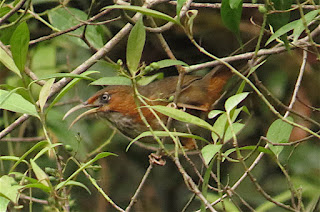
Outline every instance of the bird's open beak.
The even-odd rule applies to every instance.
[[[77,105],[69,110],[65,115],[63,118],[64,121],[68,116],[76,111],[77,111],[83,108],[94,107],[96,108],[93,108],[83,113],[76,117],[74,121],[71,124],[69,128],[70,128],[78,121],[83,117],[90,114],[97,113],[99,108],[95,105],[89,104],[86,101],[85,103],[78,105]]]

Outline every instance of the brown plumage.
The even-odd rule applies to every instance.
[[[99,91],[86,101],[84,105],[70,110],[65,117],[79,108],[88,107],[94,107],[94,108],[82,114],[75,120],[73,124],[85,115],[95,113],[102,117],[107,119],[114,125],[124,134],[130,138],[134,138],[143,132],[148,131],[148,129],[142,121],[137,109],[135,102],[133,90],[131,86],[123,85],[113,85],[105,88]],[[177,107],[183,107],[188,112],[198,116],[209,111],[213,103],[220,97],[222,89],[228,80],[232,75],[230,71],[222,70],[210,72],[202,78],[197,76],[187,75],[184,77],[177,103]],[[171,102],[168,101],[175,93],[178,77],[174,76],[162,79],[151,83],[145,86],[138,87],[139,93],[147,98],[147,103],[151,105],[167,105]],[[144,116],[153,130],[163,130],[158,121],[148,108],[141,108]],[[185,123],[174,121],[172,127],[179,131],[187,132],[187,128]],[[163,114],[157,113],[164,123],[167,121],[167,117]],[[192,133],[194,127],[191,126]]]

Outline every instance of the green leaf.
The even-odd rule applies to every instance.
[[[160,67],[161,68],[165,68],[167,67],[179,65],[188,67],[189,65],[184,62],[179,60],[165,59],[166,60],[162,60],[157,62]]]
[[[74,8],[66,7],[67,8],[61,7],[63,8],[55,8],[51,10],[49,10],[48,15],[49,20],[52,25],[56,28],[60,30],[65,30],[70,28],[80,23],[80,21],[86,21],[88,17],[88,15],[84,12],[78,9]],[[99,26],[93,25],[87,25],[85,35],[87,39],[94,47],[98,49],[102,47],[103,43],[101,35],[99,32]],[[86,48],[88,48],[88,47],[80,38],[72,37],[68,37],[71,41],[76,43],[77,44]],[[84,27],[81,27],[76,30],[71,32],[73,34],[80,35],[84,32]]]
[[[69,186],[67,185],[74,186],[78,186],[83,188],[90,194],[91,194],[90,190],[83,184],[79,182],[71,180],[67,182],[64,186]],[[56,190],[60,189],[62,184],[63,183],[59,183],[56,187]]]
[[[36,176],[39,181],[39,182],[48,187],[51,187],[48,175],[37,165],[33,159],[30,159],[30,163],[34,173],[35,173]]]
[[[213,128],[209,123],[198,117],[177,109],[169,107],[158,105],[156,106],[147,106],[165,115],[182,122],[185,122],[196,125],[209,130],[213,132]]]
[[[63,96],[74,86],[82,79],[87,79],[87,76],[94,73],[100,73],[97,71],[87,71],[77,76],[81,76],[78,78],[74,79],[69,83],[65,86],[64,87],[57,95],[50,105],[48,106],[47,111],[49,111]],[[69,77],[71,76],[66,76]]]
[[[10,200],[9,199],[2,196],[1,195],[1,191],[0,193],[0,211],[5,211],[3,212],[7,211],[7,207],[10,202]]]
[[[78,74],[66,73],[60,73],[50,74],[42,77],[37,80],[37,81],[41,80],[45,80],[55,78],[64,78],[62,77],[71,78],[76,78],[83,79],[91,81],[95,80],[94,79],[90,77],[86,77],[88,76],[86,75],[94,73],[100,73],[97,71],[88,71],[84,73],[79,75]],[[88,74],[86,74],[87,72]],[[34,80],[33,82],[35,82]]]
[[[46,103],[51,91],[52,86],[55,80],[54,78],[50,79],[43,85],[43,86],[39,94],[39,103],[40,109],[42,112],[45,105],[45,103]]]
[[[273,34],[270,37],[267,41],[265,45],[265,46],[269,44],[276,39],[290,31],[294,29],[293,28],[297,25],[298,20],[291,22],[285,25],[279,29]]]
[[[272,151],[261,146],[247,146],[238,148],[240,150],[257,150],[257,151],[265,153],[271,155],[272,153]],[[231,153],[236,152],[236,148],[234,148],[227,150],[224,154],[223,152],[223,157],[224,155],[222,162],[225,160],[225,157],[228,157]]]
[[[207,198],[208,190],[208,186],[213,165],[214,165],[213,160],[210,161],[212,162],[210,162],[203,178],[202,189],[202,193],[205,198]],[[206,211],[206,207],[203,201],[201,201],[201,212],[205,212]]]
[[[242,130],[245,125],[241,123],[233,123],[232,125],[234,133],[236,134]],[[226,129],[224,140],[225,142],[233,138],[233,137],[230,126],[228,126],[227,131]]]
[[[3,109],[8,110],[14,112],[26,114],[34,116],[39,118],[39,116],[36,110],[36,109],[35,105],[34,105],[22,97],[21,95],[3,90],[0,90],[0,109]]]
[[[148,16],[152,16],[153,17],[162,19],[180,25],[179,21],[165,14],[158,11],[142,7],[137,6],[125,5],[111,5],[113,6],[108,6],[103,8],[102,10],[111,9],[120,9],[129,10],[142,13],[143,14]]]
[[[211,133],[213,134],[211,135],[214,142],[217,142],[219,138],[222,139],[226,133],[227,130],[229,125],[227,119],[227,113],[223,112],[214,123],[213,128],[215,133]],[[231,122],[233,123],[236,119],[240,113],[240,112],[245,110],[245,107],[241,107],[232,111],[231,116]],[[227,141],[225,138],[223,139],[226,141]]]
[[[302,18],[296,22],[296,25],[294,26],[293,37],[294,35],[293,42],[296,42],[301,34],[305,29]],[[307,25],[313,20],[314,20],[317,15],[319,15],[320,10],[315,10],[308,13],[304,16],[306,24]]]
[[[116,156],[116,154],[111,153],[107,152],[103,152],[101,153],[100,153],[92,159],[86,163],[84,164],[78,169],[74,172],[73,173],[68,179],[58,184],[55,189],[58,190],[63,187],[77,175],[82,171],[92,164],[96,161],[100,159],[111,155]]]
[[[171,133],[172,137],[173,136],[183,137],[196,139],[197,140],[201,140],[208,143],[209,142],[205,139],[199,136],[187,133],[178,132],[174,132],[158,131],[153,131],[153,133],[149,132],[151,131],[147,131],[142,133],[131,141],[128,145],[126,149],[126,151],[128,151],[131,145],[135,142],[142,138],[155,135],[155,136],[162,137],[169,137]]]
[[[43,155],[43,154],[57,146],[60,146],[64,144],[61,143],[53,143],[55,144],[50,144],[39,151],[39,153],[35,156],[34,156],[33,160],[36,160]]]
[[[214,132],[216,133],[212,133],[211,136],[214,142],[216,143],[218,141],[219,137],[220,139],[224,137],[223,136],[225,132],[227,124],[227,115],[228,114],[224,113],[223,114],[219,116],[217,120],[215,122],[213,126]]]
[[[103,78],[98,78],[100,79],[94,81],[89,84],[91,85],[131,85],[131,80],[129,78],[123,77],[101,77]]]
[[[186,1],[187,0],[177,0],[176,10],[176,14],[178,18],[179,20],[180,18],[180,13],[182,8]]]
[[[268,40],[265,45],[267,45],[276,39],[290,31],[293,30],[293,34],[294,38],[293,37],[293,42],[297,41],[297,40],[301,34],[305,29],[302,18],[301,19],[293,21],[283,26],[274,33]],[[307,25],[318,15],[320,10],[315,10],[306,14],[304,17]]]
[[[225,112],[224,111],[218,110],[213,110],[209,112],[208,117],[210,119],[212,119],[221,114]]]
[[[47,145],[49,143],[46,141],[42,141],[35,144],[35,145],[22,155],[18,161],[11,167],[10,172],[11,173],[25,158],[32,152],[39,148],[41,148]]]
[[[150,76],[144,76],[142,77],[137,81],[138,85],[143,86],[147,85],[154,81],[156,79],[162,79],[163,77],[163,73],[159,72],[159,73],[154,74]]]
[[[212,159],[220,150],[222,146],[221,144],[209,144],[202,148],[201,152],[204,159],[205,163],[206,164],[208,165]]]
[[[51,190],[50,187],[44,185],[44,184],[37,182],[33,183],[31,183],[24,186],[24,188],[38,188],[47,193],[50,193]]]
[[[31,58],[31,62],[30,67],[31,65],[31,70],[40,78],[49,74],[55,73],[61,71],[57,64],[57,48],[58,48],[55,42],[48,42],[38,45],[32,48],[32,51],[29,51],[32,53]]]
[[[289,124],[285,122],[280,119],[278,119],[272,123],[268,130],[267,135],[267,139],[273,143],[287,143],[289,140],[293,127]],[[270,144],[270,150],[278,157],[282,150],[283,150],[283,146],[275,146]],[[293,121],[294,120],[290,117],[286,118],[291,121]]]
[[[229,2],[231,10],[232,9],[236,9],[240,6],[242,6],[242,0],[230,0]]]
[[[15,30],[11,37],[10,42],[11,50],[13,59],[16,65],[20,71],[24,71],[29,45],[30,38],[30,34],[27,23],[26,22],[22,22]]]
[[[20,73],[20,71],[18,67],[16,65],[13,59],[0,47],[0,62],[5,66],[11,71],[18,75],[20,77],[22,77]]]
[[[277,206],[268,201],[265,202],[258,206],[255,210],[257,212],[275,211],[276,211]],[[292,196],[292,193],[288,190],[285,191],[281,193],[276,196],[272,197],[275,201],[280,202],[285,202],[289,201]],[[306,189],[304,186],[303,187],[304,193]]]
[[[244,92],[244,93],[237,94],[228,98],[226,102],[225,103],[225,108],[227,113],[231,113],[229,112],[233,109],[242,101],[247,97],[249,93],[248,92]]]
[[[21,159],[19,157],[13,156],[0,156],[0,160],[7,160],[14,161],[18,161]],[[20,161],[23,162],[27,164],[29,163],[25,160]]]
[[[17,191],[23,187],[15,184],[17,184],[15,180],[12,177],[5,175],[0,178],[0,197],[4,197],[9,200],[13,202],[13,203],[17,203],[19,191]],[[5,210],[3,211],[7,211],[5,206]]]
[[[19,172],[10,172],[10,175],[14,176],[15,178],[24,179],[31,183],[38,183],[38,180],[31,177],[26,176],[26,175]]]
[[[135,73],[137,71],[140,61],[142,54],[143,49],[145,44],[146,36],[145,28],[143,24],[142,17],[136,22],[136,23],[134,27],[132,29],[130,33],[128,38],[127,49],[126,53],[127,65],[131,73]]]
[[[250,69],[248,76],[249,76],[254,72],[262,65],[267,61],[265,60],[261,62]]]
[[[290,12],[277,12],[268,15],[267,18],[268,23],[272,26],[275,31],[276,31],[289,22],[290,18]],[[277,11],[278,10],[282,11],[290,9],[293,1],[291,0],[270,0],[270,4],[272,4],[272,9],[271,7],[268,9],[272,10],[274,7]],[[287,36],[285,35],[284,35],[280,37],[284,42],[287,47],[288,45]]]
[[[241,19],[242,11],[242,0],[222,0],[221,11],[221,16],[223,24],[238,37],[239,35],[239,27]]]

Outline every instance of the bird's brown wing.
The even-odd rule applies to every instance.
[[[220,98],[221,92],[228,80],[232,75],[231,71],[227,70],[214,70],[210,72],[205,76],[202,79],[194,81],[182,90],[178,100],[178,106],[193,109],[204,111],[208,111],[213,103]]]
[[[149,98],[153,100],[157,99],[166,101],[167,100],[172,96],[174,96],[176,89],[178,78],[177,76],[171,76],[173,77],[168,77],[151,83],[145,86],[140,87],[139,90],[142,95]],[[196,81],[201,79],[201,77],[189,75],[186,75],[183,80],[182,86],[181,88],[182,90],[187,87],[192,83]]]

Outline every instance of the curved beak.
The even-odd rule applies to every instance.
[[[71,114],[83,108],[92,107],[96,107],[84,112],[75,118],[74,120],[69,127],[69,129],[78,121],[83,117],[90,114],[97,113],[99,108],[95,105],[89,104],[86,101],[85,103],[77,105],[69,110],[64,116],[63,119],[64,120]]]

